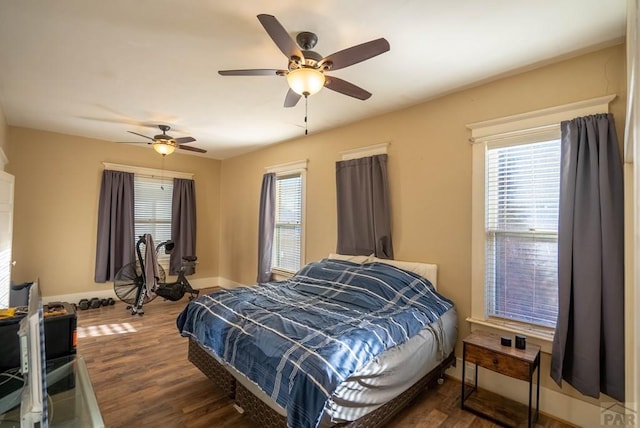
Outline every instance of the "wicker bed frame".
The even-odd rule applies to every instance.
[[[219,363],[208,353],[197,344],[193,339],[189,339],[188,359],[241,407],[248,416],[262,428],[286,428],[286,418],[279,414],[245,388]],[[456,360],[453,352],[436,367],[407,390],[394,399],[388,402],[376,410],[355,421],[338,425],[342,428],[363,428],[382,427],[392,419],[395,415],[412,401],[426,387],[431,385],[444,375],[446,369],[455,365]]]

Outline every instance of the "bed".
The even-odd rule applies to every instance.
[[[328,258],[307,265],[291,278],[284,281],[220,291],[194,299],[177,318],[177,326],[182,335],[189,338],[189,359],[224,390],[240,407],[263,426],[322,427],[337,425],[358,426],[381,426],[431,382],[443,375],[445,369],[456,362],[453,351],[457,335],[457,317],[453,303],[437,292],[435,286],[437,272],[434,265],[381,261],[370,258],[362,260],[344,260]]]

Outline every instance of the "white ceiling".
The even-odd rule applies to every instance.
[[[287,86],[285,77],[220,77],[218,69],[266,68],[286,69],[287,61],[255,17],[261,13],[273,14],[294,38],[299,31],[314,31],[320,40],[314,50],[324,55],[383,36],[390,42],[390,51],[372,59],[332,73],[373,93],[365,102],[325,89],[309,98],[309,133],[318,131],[405,107],[470,84],[624,37],[626,0],[319,0],[313,1],[265,0],[1,0],[0,5],[0,99],[8,124],[112,141],[145,141],[125,131],[154,135],[156,130],[144,126],[159,123],[172,125],[174,138],[189,135],[198,139],[193,145],[208,150],[207,156],[222,159],[303,135],[304,101],[289,110],[282,107]]]

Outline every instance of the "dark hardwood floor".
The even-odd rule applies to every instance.
[[[174,321],[188,301],[186,297],[178,302],[169,302],[158,298],[145,306],[145,316],[131,316],[122,302],[107,307],[78,311],[78,351],[85,359],[106,427],[175,427],[258,428],[249,418],[238,413],[229,399],[225,396],[197,369],[187,359],[187,340],[179,335]],[[388,426],[392,428],[437,427],[491,427],[495,425],[459,408],[460,382],[448,378],[444,384],[425,391]],[[568,426],[542,416],[538,427],[563,427]]]

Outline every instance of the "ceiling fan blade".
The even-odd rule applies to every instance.
[[[381,54],[389,50],[390,48],[389,42],[384,38],[380,38],[336,52],[322,59],[319,64],[321,66],[326,63],[330,62],[332,64],[329,70],[336,70],[350,66]]]
[[[179,149],[191,151],[201,153],[206,153],[207,151],[202,149],[190,146],[186,146],[180,145],[178,147]]]
[[[266,31],[281,51],[290,59],[294,56],[296,56],[301,59],[304,59],[302,52],[286,30],[274,16],[266,14],[261,14],[257,16]]]
[[[131,126],[146,127],[156,128],[157,125],[149,123],[140,122],[133,119],[126,118],[118,119],[102,118],[98,117],[82,116],[76,116],[81,119],[96,121],[108,123],[123,124]]]
[[[269,69],[244,69],[240,70],[221,70],[217,72],[223,76],[273,76],[285,74],[286,72],[285,70]]]
[[[142,136],[140,137],[146,138],[150,140],[154,141],[154,139],[150,137],[146,136],[142,134],[140,134],[136,132],[130,131],[126,131],[135,135]]]
[[[185,144],[193,142],[197,141],[196,140],[195,138],[188,136],[190,137],[185,137],[175,138],[176,143],[181,144]]]
[[[137,142],[129,141],[118,141],[114,143],[123,144],[146,144],[150,145],[154,143],[151,142],[147,142],[135,141]]]
[[[289,108],[289,107],[293,107],[297,104],[301,97],[301,95],[295,92],[291,89],[289,89],[286,95],[284,103],[284,107]]]
[[[332,90],[361,100],[365,100],[369,98],[372,94],[365,90],[347,81],[331,76],[326,76],[325,87]]]

